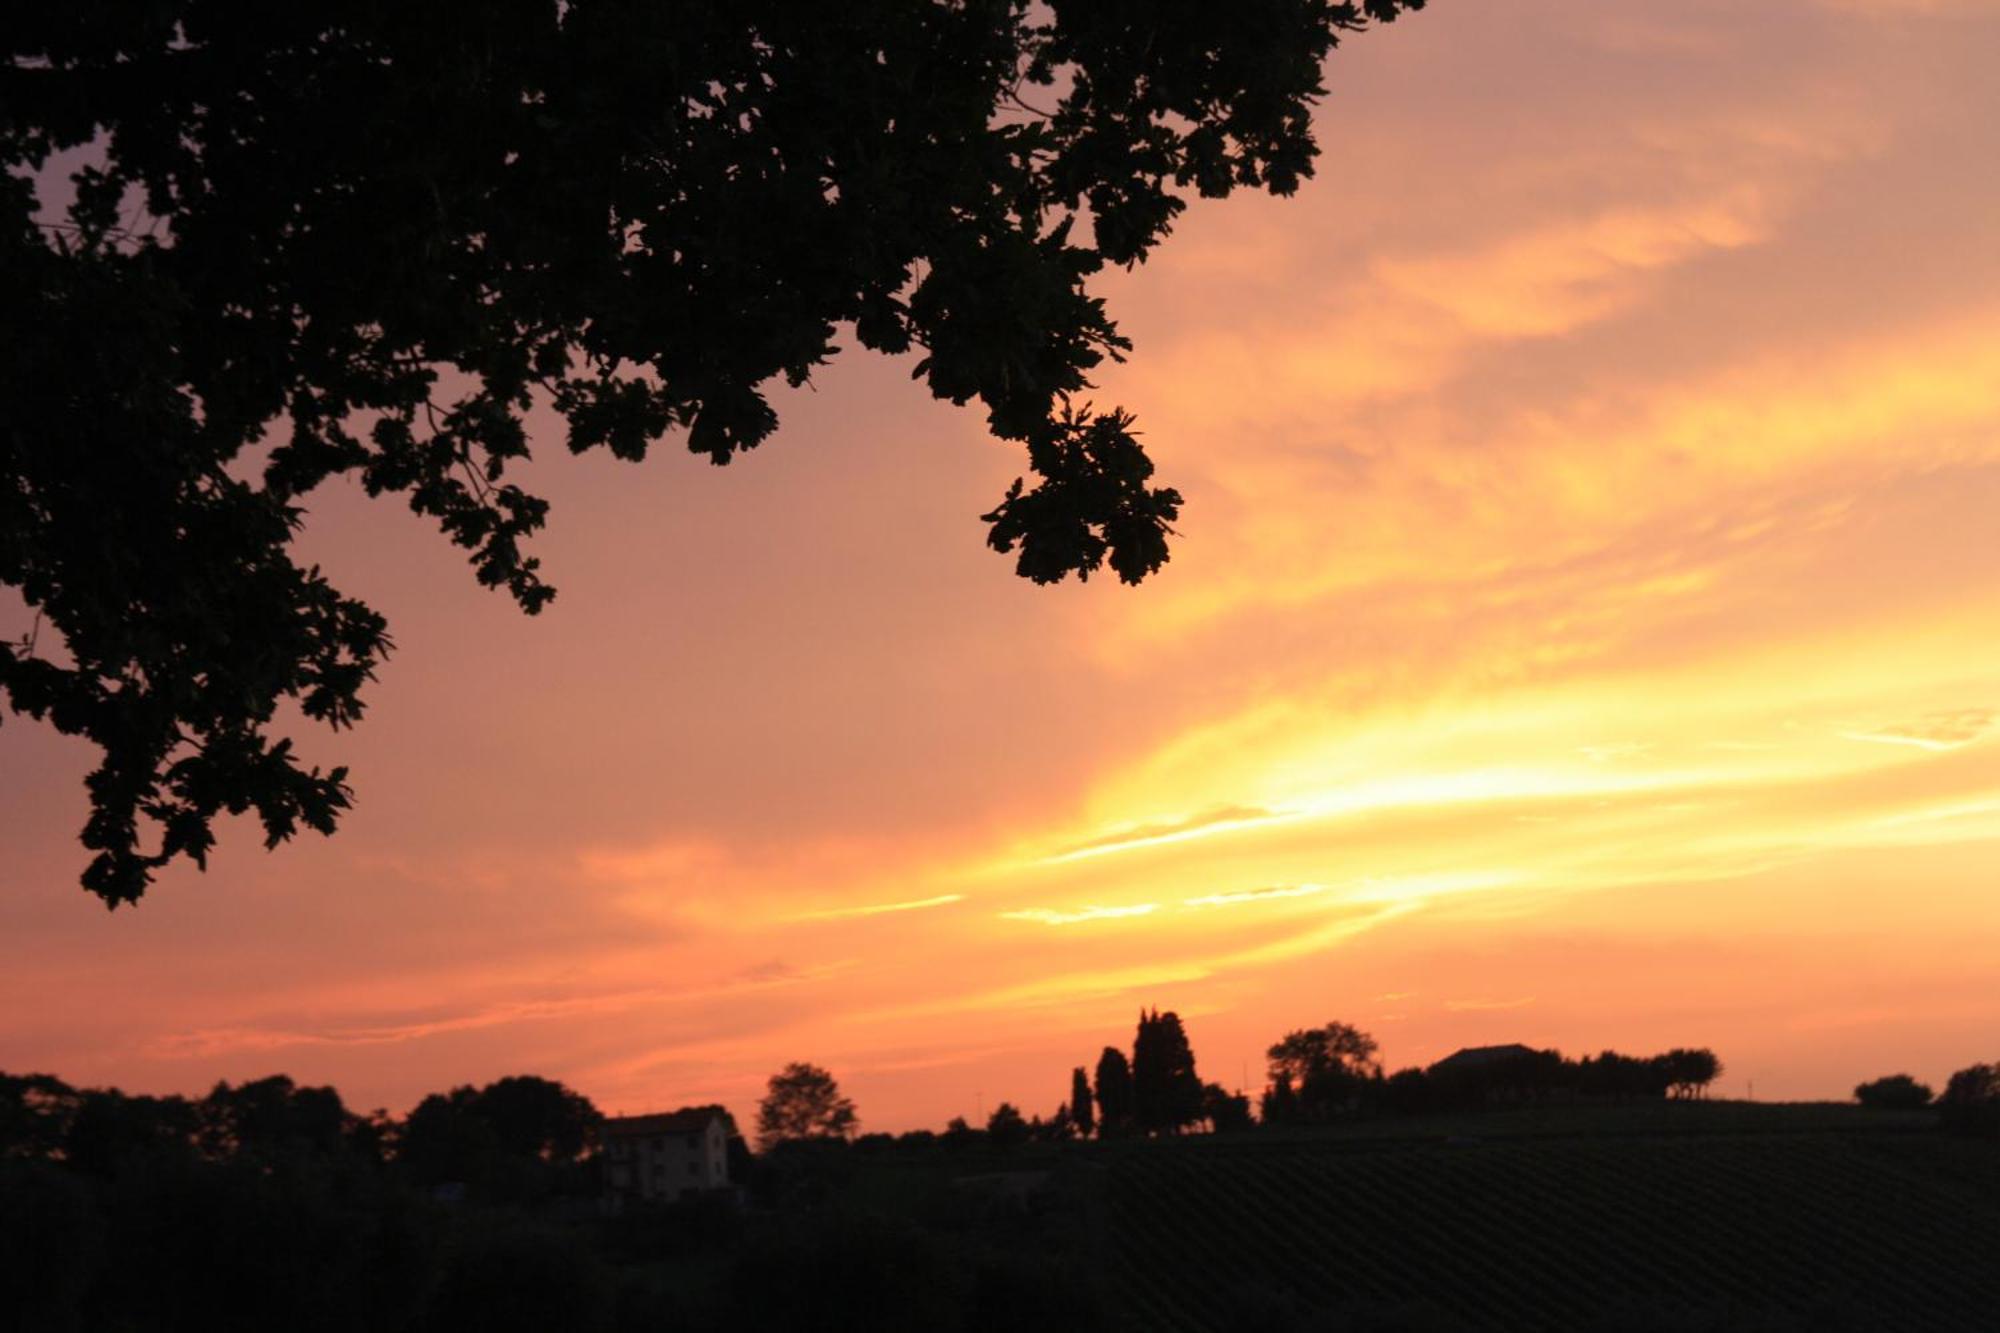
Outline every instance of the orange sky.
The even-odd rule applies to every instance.
[[[1096,395],[1135,410],[1164,477],[1189,499],[1173,563],[1146,586],[1030,587],[982,547],[978,519],[1021,466],[969,413],[928,402],[901,364],[851,354],[782,403],[782,434],[727,471],[664,450],[640,468],[549,450],[529,480],[556,503],[542,553],[562,595],[538,621],[480,590],[447,542],[392,504],[316,496],[307,554],[389,615],[399,644],[359,731],[301,737],[312,760],[352,764],[361,801],[339,835],[264,854],[252,828],[227,829],[210,874],[169,873],[136,910],[109,914],[76,886],[87,750],[25,723],[0,730],[0,1067],[164,1091],[282,1071],[400,1111],[427,1091],[527,1070],[565,1079],[613,1111],[721,1100],[746,1116],[770,1071],[795,1058],[832,1067],[871,1129],[933,1126],[1009,1099],[1044,1114],[1143,1004],[1183,1013],[1204,1075],[1235,1086],[1283,1030],[1339,1018],[1373,1031],[1393,1067],[1480,1042],[1717,1048],[1729,1095],[1842,1096],[1859,1079],[1904,1068],[1928,1080],[1999,1054],[2000,858],[2000,446],[2000,4],[1984,0],[1446,1],[1342,48],[1321,118],[1322,173],[1298,198],[1198,205],[1154,261],[1105,288],[1138,352]]]

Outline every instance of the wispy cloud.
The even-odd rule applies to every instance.
[[[1293,886],[1281,886],[1243,891],[1211,894],[1185,899],[1185,905],[1190,907],[1223,906],[1271,900],[1291,899],[1318,895],[1327,892],[1329,885],[1307,883]]]
[[[394,1046],[447,1035],[524,1024],[626,1013],[652,1006],[712,1001],[727,996],[800,984],[825,978],[849,969],[847,960],[803,969],[773,959],[718,982],[676,987],[639,987],[525,1000],[508,1000],[476,1005],[454,1013],[359,1024],[273,1024],[218,1027],[164,1034],[146,1043],[147,1053],[157,1059],[182,1060],[295,1047],[353,1047]]]
[[[1055,863],[1182,842],[1201,837],[1266,824],[1287,817],[1286,813],[1254,806],[1230,805],[1178,820],[1149,823],[1130,827],[1074,844],[1050,855],[1046,860]]]
[[[1907,724],[1864,731],[1852,730],[1839,732],[1843,738],[1856,741],[1905,746],[1935,752],[1957,749],[1978,739],[1991,728],[1995,715],[1990,709],[1966,709],[1935,713]]]
[[[799,914],[792,919],[799,921],[828,920],[863,917],[910,912],[951,905],[964,901],[966,895],[959,893],[948,893],[920,899],[895,902],[823,909]]]
[[[1137,917],[1152,914],[1160,907],[1156,902],[1121,906],[1090,906],[1068,911],[1038,908],[1004,912],[997,914],[1001,919],[1026,921],[1059,926],[1102,920]]]
[[[1485,337],[1540,337],[1561,333],[1603,318],[1638,298],[1642,275],[1686,262],[1704,252],[1733,250],[1768,238],[1771,208],[1764,191],[1746,184],[1721,197],[1668,208],[1608,212],[1579,221],[1564,221],[1467,252],[1418,258],[1384,258],[1374,271],[1391,286],[1451,314],[1468,332]]]

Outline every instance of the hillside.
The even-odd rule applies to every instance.
[[[1255,1137],[1135,1145],[1104,1157],[1103,1228],[1117,1304],[1133,1329],[1198,1331],[1380,1329],[1993,1329],[2000,1319],[2000,1148],[1925,1133],[1928,1116],[1870,1114],[1851,1107],[1713,1103],[1548,1111],[1382,1123],[1277,1140]]]

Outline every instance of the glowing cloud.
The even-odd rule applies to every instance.
[[[1104,920],[1146,916],[1158,910],[1159,903],[1147,903],[1122,906],[1089,906],[1071,911],[1062,911],[1050,909],[1024,909],[999,913],[1000,919],[1027,921],[1057,926]]]
[[[1224,893],[1211,894],[1185,899],[1185,905],[1190,907],[1221,906],[1314,896],[1327,892],[1328,886],[1320,884],[1304,884]]]
[[[966,895],[959,893],[950,893],[915,900],[825,909],[800,914],[793,919],[800,921],[832,920],[911,912],[950,905],[964,901]]]

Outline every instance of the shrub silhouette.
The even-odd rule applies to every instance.
[[[1984,1138],[2000,1138],[2000,1064],[1976,1064],[1953,1073],[1937,1102],[1941,1125],[1950,1132]]]
[[[1898,1110],[1923,1109],[1931,1104],[1934,1094],[1931,1088],[1907,1074],[1895,1074],[1864,1082],[1855,1088],[1854,1097],[1862,1106],[1873,1109]]]

